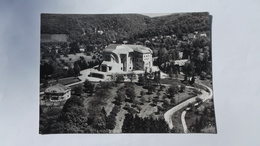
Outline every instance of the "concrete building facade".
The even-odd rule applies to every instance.
[[[105,72],[129,72],[135,70],[145,70],[150,68],[153,66],[152,57],[152,53],[153,53],[151,49],[141,45],[128,45],[122,44],[124,45],[114,44],[110,44],[103,52],[103,60],[104,60],[100,66],[100,71]]]
[[[148,71],[153,67],[153,60],[152,55],[153,53],[151,49],[147,47],[140,45],[117,44],[110,44],[104,49],[102,53],[103,57],[103,61],[99,67],[98,70],[90,73],[90,77],[95,77],[104,79],[108,76],[112,76],[112,74],[127,74],[134,71],[139,71],[144,72],[145,70]]]

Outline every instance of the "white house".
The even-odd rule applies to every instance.
[[[71,90],[70,88],[65,86],[61,84],[56,84],[56,85],[48,87],[45,91],[44,94],[45,94],[45,98],[51,101],[63,101],[69,99],[71,96]]]

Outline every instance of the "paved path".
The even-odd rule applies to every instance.
[[[201,89],[202,94],[198,96],[196,96],[185,101],[177,105],[169,110],[164,114],[164,118],[165,120],[168,124],[170,129],[172,129],[173,128],[172,117],[173,114],[184,107],[188,106],[189,103],[191,103],[195,102],[197,97],[201,98],[203,101],[203,102],[211,98],[212,98],[212,91],[213,93],[212,89],[211,89],[208,87],[202,84],[199,84],[205,87],[210,91],[209,93],[204,90]]]
[[[184,133],[188,133],[188,130],[185,119],[186,111],[187,110],[184,110],[181,115],[181,119],[183,128],[184,129]]]
[[[183,128],[184,129],[184,133],[188,133],[189,132],[186,124],[185,116],[187,111],[185,110],[184,110],[181,115],[181,119]],[[200,85],[201,85],[207,88],[210,92],[208,96],[206,97],[208,98],[203,99],[203,103],[204,102],[207,100],[212,98],[213,96],[212,95],[213,93],[212,89],[200,83]]]

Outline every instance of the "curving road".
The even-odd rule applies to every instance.
[[[191,103],[195,102],[197,97],[201,98],[203,101],[203,102],[211,98],[212,98],[212,93],[213,93],[212,89],[200,83],[196,83],[205,87],[209,90],[209,92],[205,92],[207,91],[201,89],[202,94],[198,96],[196,96],[185,101],[175,106],[169,110],[164,114],[164,118],[165,120],[168,124],[170,129],[174,128],[173,127],[172,119],[172,115],[179,110],[187,106],[188,106],[189,103]],[[182,122],[184,128],[187,127],[186,124],[186,122]],[[184,121],[185,121],[185,114],[183,114]],[[186,131],[187,133],[187,130]]]
[[[185,117],[187,111],[185,110],[184,110],[181,115],[181,119],[183,128],[184,129],[184,133],[188,133],[188,129],[186,124]]]

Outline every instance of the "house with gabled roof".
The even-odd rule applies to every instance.
[[[59,84],[56,84],[45,89],[44,94],[45,94],[45,98],[50,101],[63,101],[69,99],[71,96],[71,88],[70,88],[58,83]]]

